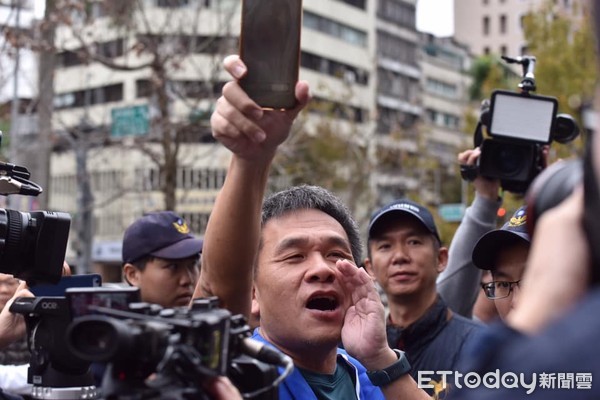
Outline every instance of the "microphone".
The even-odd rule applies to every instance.
[[[294,363],[291,358],[285,354],[263,343],[251,338],[244,338],[241,342],[241,348],[243,353],[265,363],[282,366],[284,367]]]
[[[0,179],[0,193],[4,195],[17,194],[33,196],[36,196],[42,193],[42,188],[38,185],[30,181],[26,181],[19,180],[13,177],[2,176]]]

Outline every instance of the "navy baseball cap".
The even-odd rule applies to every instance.
[[[188,225],[182,217],[171,211],[162,211],[144,215],[127,228],[124,235],[122,247],[122,257],[124,263],[131,263],[145,256],[152,256],[165,259],[181,259],[191,257],[202,252],[203,241],[194,237],[190,232]]]
[[[422,223],[425,228],[435,236],[437,240],[441,243],[441,241],[432,215],[427,208],[407,199],[401,199],[386,205],[372,214],[369,224],[368,231],[369,240],[372,236],[373,230],[378,223],[393,214],[402,213],[408,214],[414,216],[418,221]]]
[[[520,242],[530,244],[530,237],[528,233],[526,223],[527,217],[526,206],[522,206],[515,212],[508,222],[505,223],[501,228],[488,232],[480,238],[473,249],[472,260],[475,266],[481,269],[489,270],[493,268],[497,257],[500,250],[510,245]]]

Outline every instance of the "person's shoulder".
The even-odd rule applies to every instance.
[[[451,320],[452,322],[461,326],[470,327],[476,329],[480,329],[484,327],[484,325],[479,321],[469,318],[463,316],[456,313],[453,313]]]
[[[455,334],[459,336],[465,337],[471,336],[480,332],[486,327],[481,322],[470,319],[455,313],[453,313],[449,321],[447,328]]]

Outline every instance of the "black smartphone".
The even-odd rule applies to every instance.
[[[289,109],[296,106],[295,87],[298,80],[300,53],[300,41],[302,21],[302,0],[242,0],[242,14],[239,55],[247,67],[247,73],[240,81],[240,85],[245,91],[259,106],[269,109]]]
[[[89,287],[87,288],[68,288],[65,293],[71,314],[73,318],[97,313],[89,306],[104,307],[109,308],[114,310],[125,311],[129,310],[129,303],[140,302],[140,290],[136,287],[124,287],[120,288],[110,287]]]
[[[29,288],[32,293],[37,297],[54,296],[65,296],[65,292],[68,288],[91,287],[99,287],[102,283],[101,274],[83,274],[81,275],[62,276],[57,284],[42,284],[34,285]]]

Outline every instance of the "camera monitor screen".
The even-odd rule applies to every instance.
[[[500,91],[495,91],[492,95],[490,113],[490,134],[493,136],[499,136],[543,143],[549,143],[551,140],[551,134],[556,113],[557,105],[557,100],[551,97],[535,96],[531,95],[525,96],[517,93]]]
[[[70,310],[73,318],[96,313],[89,306],[104,307],[127,312],[129,303],[140,301],[140,295],[139,288],[135,287],[114,288],[100,287],[94,288],[70,288],[66,290],[66,295]]]

